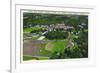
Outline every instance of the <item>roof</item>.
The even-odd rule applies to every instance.
[[[73,29],[73,26],[67,26],[64,24],[59,24],[55,25],[55,28],[66,29]]]

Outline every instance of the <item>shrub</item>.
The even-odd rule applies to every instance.
[[[37,33],[46,31],[46,28],[36,27],[32,27],[32,31],[31,29],[30,33]]]

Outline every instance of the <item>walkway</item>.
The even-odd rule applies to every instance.
[[[46,37],[44,36],[42,36],[37,39],[38,40],[42,40]]]

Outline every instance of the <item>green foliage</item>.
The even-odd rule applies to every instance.
[[[36,59],[35,60],[37,59],[31,56],[23,56],[23,60],[25,61],[30,60]]]
[[[51,40],[58,39],[66,39],[68,35],[68,33],[67,32],[59,31],[51,31],[47,33],[43,36],[47,36],[45,37]]]
[[[34,60],[48,60],[50,58],[46,57],[37,57],[27,56],[23,56],[23,61]]]
[[[65,48],[67,44],[66,40],[56,40],[51,43],[54,45],[52,49],[53,49],[52,52],[56,52],[54,51],[58,52],[62,52],[63,54],[64,48]]]
[[[88,56],[88,31],[89,30],[85,29],[85,26],[84,29],[80,29],[80,31],[78,31],[78,32],[74,30],[73,33],[72,35],[71,33],[72,37],[73,41],[72,41],[74,44],[75,45],[71,48],[66,47],[68,46],[65,47],[63,52],[59,51],[57,51],[57,50],[53,52],[50,58],[51,59],[58,59],[71,58],[87,58]],[[66,43],[66,45],[67,45],[67,44]]]
[[[26,28],[37,25],[48,25],[60,23],[65,23],[66,25],[70,25],[77,26],[77,25],[82,23],[83,22],[87,24],[88,23],[87,18],[87,16],[83,15],[66,15],[60,14],[62,15],[56,14],[47,14],[33,13],[23,13],[23,22],[24,26],[22,27]]]
[[[24,32],[32,33],[36,33],[46,31],[46,28],[40,27],[35,27],[37,26],[34,27],[24,28]]]

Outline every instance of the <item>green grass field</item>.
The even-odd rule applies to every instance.
[[[58,51],[59,52],[63,52],[65,47],[66,47],[67,41],[65,40],[56,40],[58,41],[54,41],[51,43],[55,46],[52,48],[52,52]]]
[[[43,44],[41,44],[41,49],[40,54],[41,56],[45,56],[50,57],[52,53],[57,52],[63,52],[67,44],[66,40],[53,40],[53,41]]]

